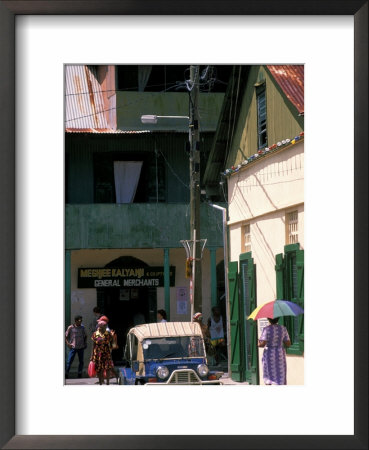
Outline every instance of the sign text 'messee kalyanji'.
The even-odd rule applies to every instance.
[[[122,268],[118,267],[116,268],[78,268],[78,288],[116,287],[164,287],[164,267],[154,267]],[[175,266],[170,266],[169,274],[170,286],[175,286]]]

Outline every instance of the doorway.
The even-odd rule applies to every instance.
[[[118,349],[112,351],[112,355],[115,365],[122,363],[127,334],[130,328],[141,323],[149,323],[157,321],[157,297],[156,288],[146,287],[123,288],[115,287],[104,287],[102,288],[97,288],[97,305],[100,309],[109,319],[109,328],[115,330],[117,335]],[[121,257],[104,266],[107,268],[135,268],[148,266],[145,262],[133,257]]]

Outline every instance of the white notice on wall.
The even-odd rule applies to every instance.
[[[260,319],[258,320],[259,330],[259,336],[260,336],[264,328],[269,325],[269,321],[266,319]]]
[[[177,292],[176,296],[177,300],[177,314],[187,314],[188,296],[187,288],[185,287],[177,287]]]

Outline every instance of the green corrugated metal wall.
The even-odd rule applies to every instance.
[[[67,175],[66,192],[67,203],[76,204],[88,204],[94,202],[94,186],[93,157],[94,153],[111,152],[122,152],[126,154],[132,152],[149,152],[154,153],[155,149],[165,157],[166,186],[166,199],[167,203],[185,202],[189,201],[189,159],[186,151],[187,133],[158,133],[136,134],[99,134],[75,134],[67,134],[65,143]],[[202,161],[201,170],[205,169],[206,156],[209,152],[214,133],[202,133],[201,138]]]
[[[178,242],[182,239],[190,239],[189,222],[190,209],[188,204],[142,203],[128,204],[67,205],[65,220],[66,225],[65,236],[65,248],[70,250],[74,249],[89,248],[179,248],[183,246]],[[222,224],[222,216],[207,204],[202,204],[200,209],[201,227],[201,238],[208,238],[207,247],[223,247]]]
[[[117,110],[117,125],[120,130],[166,130],[170,131],[175,130],[180,130],[184,131],[188,129],[188,121],[185,119],[168,119],[162,118],[154,125],[141,123],[141,115],[152,114],[158,115],[185,116],[189,116],[189,99],[188,92],[156,92],[118,91],[116,100],[119,107]],[[215,131],[224,96],[224,93],[199,93],[199,100],[200,122],[200,132]]]

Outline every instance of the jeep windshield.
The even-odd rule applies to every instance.
[[[196,337],[190,336],[184,336],[182,337],[151,338],[143,340],[142,346],[145,360],[152,359],[160,359],[158,360],[167,359],[178,358],[205,357],[203,339],[197,335]]]

